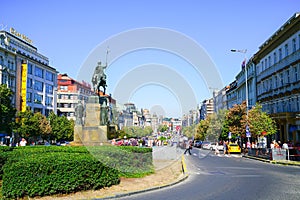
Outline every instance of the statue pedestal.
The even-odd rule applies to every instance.
[[[71,143],[72,145],[77,146],[83,145],[88,146],[96,146],[101,145],[105,143],[107,143],[108,139],[107,137],[108,129],[107,125],[101,126],[100,123],[100,107],[99,100],[98,96],[91,96],[85,106],[87,107],[85,109],[86,113],[85,122],[84,126],[76,125],[74,128],[74,142]]]

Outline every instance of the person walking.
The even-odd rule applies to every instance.
[[[186,144],[186,149],[184,153],[185,155],[187,151],[189,154],[190,155],[191,155],[191,151],[190,151],[192,148],[192,141],[187,141]]]
[[[216,142],[215,149],[215,155],[218,155],[219,153],[219,146],[218,142]]]
[[[227,152],[227,143],[226,145],[227,141],[223,141],[223,151],[225,156]]]

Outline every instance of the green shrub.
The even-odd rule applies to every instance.
[[[143,148],[128,146],[102,146],[100,147],[88,147],[88,149],[94,157],[101,161],[104,164],[109,167],[115,168],[119,171],[119,175],[125,177],[142,177],[149,174],[153,173],[154,169],[152,161],[152,148]]]
[[[34,196],[42,196],[55,194],[59,193],[64,194],[83,190],[96,189],[113,185],[119,183],[118,171],[105,166],[89,154],[75,153],[61,153],[47,153],[31,155],[21,158],[16,162],[4,165],[3,184],[2,193],[5,198],[15,198],[27,196],[33,197]]]
[[[27,196],[42,196],[62,193],[61,194],[74,192],[82,190],[97,189],[103,187],[107,187],[119,183],[119,177],[142,177],[154,172],[154,168],[152,162],[152,149],[127,146],[103,146],[87,147],[83,146],[79,147],[65,146],[27,146],[25,147],[17,147],[13,149],[5,149],[3,156],[3,179],[3,187],[2,191],[3,197],[10,198],[15,198]]]
[[[0,180],[2,180],[2,176],[3,172],[2,168],[3,166],[7,161],[9,157],[8,151],[9,152],[11,152],[13,149],[13,147],[4,146],[0,146]]]

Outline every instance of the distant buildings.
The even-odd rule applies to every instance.
[[[202,102],[200,109],[200,120],[204,120],[210,115],[214,113],[214,103],[213,98],[209,98],[211,99],[207,99]]]
[[[84,82],[79,82],[70,77],[66,74],[59,74],[57,80],[58,85],[57,92],[57,106],[58,114],[66,116],[68,119],[72,119],[75,120],[75,108],[80,100],[83,105],[87,102],[88,98],[88,97],[92,95],[91,85],[83,81]]]

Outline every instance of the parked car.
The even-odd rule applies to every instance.
[[[194,147],[201,148],[203,142],[199,140],[195,140],[197,141],[194,141]]]
[[[228,146],[228,152],[231,153],[241,153],[241,149],[239,145],[235,143],[230,143]]]
[[[216,145],[217,147],[216,142],[212,142],[211,144],[211,148],[210,149],[214,151],[216,150]],[[224,149],[224,147],[222,143],[218,143],[218,149],[219,151],[223,151]]]
[[[205,149],[210,150],[211,146],[211,142],[203,142],[202,145],[202,149]]]

